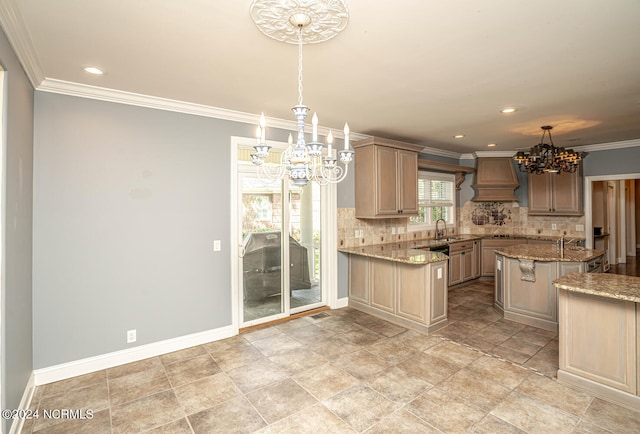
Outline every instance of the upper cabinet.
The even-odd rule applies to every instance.
[[[354,156],[356,218],[375,218],[410,217],[418,215],[418,153],[424,147],[386,139],[371,137],[353,143],[353,147],[356,151]]]
[[[583,215],[582,175],[581,170],[573,173],[561,172],[558,174],[554,173],[536,174],[529,174],[528,179],[529,197],[529,215],[548,215],[579,216]]]

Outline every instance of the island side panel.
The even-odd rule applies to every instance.
[[[559,294],[560,325],[559,336],[559,380],[571,382],[572,376],[563,376],[564,372],[635,395],[638,391],[637,377],[636,322],[636,303],[627,301],[572,292],[560,289]]]
[[[369,270],[369,257],[354,255],[349,255],[349,296],[350,300],[369,305],[369,283],[370,277]]]

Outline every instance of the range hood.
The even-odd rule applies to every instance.
[[[474,182],[472,186],[475,192],[474,197],[470,200],[480,202],[485,201],[497,201],[501,202],[518,201],[514,193],[519,184],[511,157],[482,157],[477,159],[477,164]]]

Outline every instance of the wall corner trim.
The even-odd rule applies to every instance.
[[[34,380],[35,377],[34,372],[32,372],[27,383],[21,400],[19,406],[17,410],[28,410],[31,404],[35,391],[36,386]],[[16,434],[21,433],[24,424],[25,418],[17,418],[13,420],[8,434]]]
[[[224,327],[183,336],[114,352],[35,370],[34,375],[34,384],[37,386],[82,375],[164,354],[215,341],[231,337],[238,333],[231,325]]]

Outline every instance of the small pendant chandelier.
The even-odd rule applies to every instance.
[[[327,137],[326,152],[324,143],[319,142],[317,136],[318,118],[315,112],[312,119],[312,140],[307,143],[305,139],[305,120],[310,108],[303,104],[303,89],[302,58],[303,32],[307,30],[310,42],[321,42],[332,38],[344,28],[348,20],[348,13],[344,0],[289,0],[286,4],[280,0],[254,0],[250,9],[252,17],[256,25],[264,34],[277,40],[298,45],[298,104],[291,108],[297,121],[297,139],[294,145],[292,134],[289,135],[288,146],[281,154],[280,162],[276,164],[267,163],[271,146],[266,144],[266,120],[262,113],[256,135],[255,153],[250,154],[261,179],[273,183],[288,178],[295,186],[304,186],[311,180],[323,185],[340,182],[346,177],[349,163],[353,160],[354,151],[349,148],[349,126],[344,124],[344,149],[339,150],[333,149],[333,136],[330,130]],[[342,165],[338,164],[338,156]]]
[[[588,152],[576,152],[571,149],[567,150],[562,147],[555,147],[551,137],[551,132],[552,126],[542,126],[543,134],[539,144],[533,147],[527,152],[519,151],[513,158],[518,164],[520,171],[534,174],[555,173],[559,174],[563,172],[573,173],[577,170],[582,160],[587,156]],[[548,135],[550,144],[544,144],[545,135]]]

